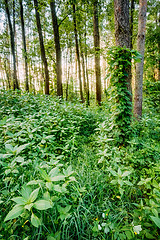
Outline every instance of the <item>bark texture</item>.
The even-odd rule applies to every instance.
[[[17,72],[16,61],[15,46],[14,32],[12,26],[11,22],[9,9],[8,6],[8,0],[5,0],[5,8],[8,20],[10,33],[11,49],[13,60],[13,69],[14,67],[13,75],[13,87],[14,91],[16,89],[20,89],[19,86],[18,80],[17,77]]]
[[[93,3],[93,22],[94,32],[93,30],[94,36],[94,40],[95,56],[95,66],[96,82],[96,100],[99,106],[100,104],[101,106],[101,80],[100,63],[100,39],[99,30],[98,13],[98,0],[94,0]]]
[[[114,0],[114,7],[115,25],[115,34],[116,44],[117,46],[130,48],[130,32],[129,15],[129,0]]]
[[[53,0],[50,1],[50,6],[52,18],[53,29],[54,33],[54,38],[56,53],[56,67],[57,83],[57,95],[59,96],[63,96],[62,81],[62,71],[61,54],[60,40],[59,33],[59,27],[58,25],[56,12],[55,1]]]
[[[49,76],[48,65],[46,56],[45,51],[43,39],[42,30],[41,25],[39,12],[38,5],[38,1],[36,0],[34,0],[35,11],[36,13],[36,18],[37,28],[39,36],[39,40],[40,44],[41,55],[42,61],[44,65],[45,77],[45,94],[49,94]]]
[[[130,34],[131,34],[130,30],[129,11],[129,0],[114,0],[114,8],[115,26],[115,35],[116,45],[121,47],[125,47],[130,49]],[[131,66],[126,69],[128,76],[126,79],[129,92],[132,93],[131,83],[132,79],[131,70]],[[132,102],[132,95],[130,95],[130,102]]]
[[[74,30],[75,40],[76,48],[76,52],[78,64],[78,74],[79,82],[80,92],[81,102],[84,103],[84,100],[82,88],[81,73],[80,58],[79,48],[78,37],[77,30],[76,17],[76,13],[75,4],[73,4],[73,16]]]
[[[28,74],[28,69],[27,54],[26,44],[25,29],[24,22],[23,11],[23,7],[22,0],[19,0],[20,8],[20,17],[21,23],[22,33],[23,49],[24,50],[23,54],[25,62],[25,78],[26,76],[25,83],[25,90],[28,91],[29,91],[29,87]]]
[[[135,85],[135,89],[134,106],[134,115],[137,119],[138,120],[141,118],[142,114],[142,97],[143,79],[143,73],[144,57],[145,41],[146,23],[147,2],[147,1],[148,0],[140,0],[139,3],[139,10],[138,29],[138,34],[137,45],[137,49],[141,54],[142,55],[141,62],[137,63],[136,66],[136,70]]]
[[[133,19],[135,7],[135,0],[131,0],[131,7],[130,14],[131,12],[130,17],[130,49],[133,49]]]

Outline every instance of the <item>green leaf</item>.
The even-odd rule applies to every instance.
[[[5,146],[6,150],[13,153],[14,151],[14,147],[10,144],[5,144]]]
[[[153,222],[155,223],[158,228],[160,228],[160,218],[152,216],[150,216]]]
[[[56,176],[59,174],[59,168],[56,167],[54,168],[49,172],[49,176],[51,177]]]
[[[41,199],[41,200],[36,201],[34,204],[34,208],[38,209],[39,210],[45,210],[53,207],[53,203],[52,205],[51,201]]]
[[[51,182],[49,181],[51,181],[51,177],[47,175],[49,174],[45,173],[47,172],[42,169],[39,169],[40,173],[42,177],[43,178],[47,181]]]
[[[56,176],[51,178],[51,181],[58,181],[66,179],[65,178],[65,176],[61,174],[61,175]]]
[[[34,202],[36,199],[38,195],[39,189],[38,187],[37,189],[36,189],[31,193],[29,198],[28,201],[29,202]]]
[[[129,181],[124,181],[125,184],[130,186],[134,185]]]
[[[37,228],[41,225],[41,221],[33,212],[31,216],[31,221],[32,225],[36,227]]]
[[[25,205],[26,201],[23,197],[16,197],[14,198],[10,199],[19,205]]]
[[[24,157],[21,157],[19,156],[15,158],[15,161],[21,163],[25,162],[24,161]]]
[[[21,215],[24,209],[24,206],[20,205],[16,204],[18,205],[15,205],[11,211],[9,212],[4,220],[5,221],[6,221],[17,218],[18,217]]]
[[[33,185],[42,184],[44,182],[41,180],[34,180],[30,181],[26,184],[29,185]]]
[[[17,155],[30,145],[30,143],[26,143],[28,144],[24,144],[20,146],[16,149],[16,155]]]
[[[128,176],[133,172],[129,171],[125,171],[122,175],[122,177],[124,177]]]
[[[35,203],[31,203],[24,206],[24,208],[28,210],[29,211],[30,211],[34,204]]]

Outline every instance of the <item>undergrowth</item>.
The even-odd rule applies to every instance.
[[[59,99],[48,96],[25,94],[1,91],[0,96],[0,145],[1,149],[0,160],[0,191],[1,195],[0,202],[1,207],[0,218],[0,239],[23,240],[76,240],[102,239],[106,240],[141,239],[160,239],[160,220],[159,216],[160,210],[160,120],[155,110],[152,115],[152,105],[145,104],[143,118],[139,123],[132,121],[130,136],[125,145],[117,143],[114,136],[107,103],[99,109],[95,108],[86,108],[81,104],[69,103]]]

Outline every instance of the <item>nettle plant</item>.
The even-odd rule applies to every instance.
[[[45,165],[40,165],[37,168],[37,173],[34,179],[25,184],[19,192],[19,196],[15,197],[11,199],[16,205],[12,209],[6,216],[4,221],[15,219],[20,217],[26,220],[30,219],[32,225],[37,228],[43,224],[43,214],[39,213],[45,210],[56,208],[58,213],[58,218],[62,221],[70,216],[70,212],[71,206],[65,200],[63,203],[63,196],[69,194],[68,186],[71,182],[76,181],[74,176],[72,176],[74,172],[72,171],[72,167],[68,166],[66,170],[63,164],[59,163],[59,160],[51,160],[48,164],[46,161]]]
[[[131,93],[129,89],[129,80],[130,68],[132,59],[134,59],[136,62],[140,60],[141,55],[135,50],[130,50],[126,48],[116,47],[112,47],[108,52],[108,58],[107,56],[109,66],[108,70],[109,74],[106,76],[110,78],[110,98],[111,106],[110,108],[112,117],[111,120],[111,129],[114,130],[115,139],[119,144],[123,144],[129,135],[130,128],[132,107],[131,98]]]

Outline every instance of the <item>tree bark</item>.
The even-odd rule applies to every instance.
[[[79,82],[80,92],[81,102],[84,103],[83,93],[82,88],[81,73],[80,58],[79,50],[78,37],[77,30],[76,17],[76,13],[75,4],[73,4],[73,16],[74,28],[75,40],[76,48],[76,52],[78,64],[78,72]]]
[[[22,34],[23,48],[24,48],[23,51],[24,49],[23,55],[25,62],[25,78],[26,76],[25,83],[25,90],[28,91],[29,91],[29,87],[28,76],[28,64],[27,53],[26,44],[25,29],[24,22],[23,11],[23,7],[22,0],[19,0],[20,8],[20,16],[21,22]]]
[[[93,32],[94,36],[94,40],[95,56],[95,66],[96,82],[96,100],[99,106],[100,104],[101,106],[101,80],[100,63],[100,41],[99,30],[98,13],[98,0],[94,0],[93,3],[93,24],[94,30]]]
[[[13,74],[13,87],[14,91],[16,89],[20,89],[19,86],[18,80],[17,77],[17,72],[16,61],[15,48],[15,44],[14,33],[11,22],[9,9],[8,6],[8,0],[5,0],[5,8],[8,20],[10,32],[10,36],[11,48],[13,60],[13,65],[14,69]]]
[[[130,36],[131,32],[130,32],[129,13],[129,0],[114,0],[114,8],[115,26],[115,34],[116,46],[123,47],[121,48],[127,47],[125,48],[130,48]],[[126,69],[128,76],[126,78],[128,90],[131,94],[132,92],[131,83],[132,79],[131,70],[131,66]],[[130,102],[132,102],[132,96],[130,93]]]
[[[62,69],[61,52],[60,41],[59,32],[59,28],[57,20],[56,9],[55,4],[55,0],[51,0],[50,2],[50,6],[52,18],[53,29],[54,33],[54,38],[56,53],[56,67],[57,83],[57,95],[63,97],[62,79]]]
[[[122,47],[130,48],[130,32],[129,15],[129,0],[114,0],[114,7],[115,25],[115,35],[116,45]]]
[[[145,40],[146,24],[146,20],[147,4],[147,0],[139,0],[139,9],[138,28],[138,34],[137,45],[137,49],[141,54],[142,55],[141,62],[138,62],[136,65],[136,70],[135,85],[135,89],[134,106],[134,115],[138,121],[139,119],[140,121],[142,114],[142,98],[143,78],[143,74],[144,56]]]
[[[38,1],[36,0],[34,0],[34,3],[36,16],[37,30],[38,30],[39,38],[40,45],[41,55],[42,61],[44,65],[45,77],[45,94],[49,94],[49,76],[48,65],[46,56],[45,51],[43,39],[42,30],[41,25],[39,12],[38,5]]]
[[[135,7],[135,0],[131,0],[131,7],[130,14],[131,12],[130,17],[130,48],[132,51],[133,47],[133,18]]]

